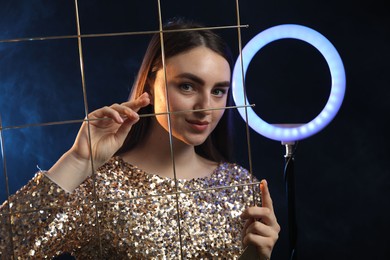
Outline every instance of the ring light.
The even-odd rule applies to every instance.
[[[304,41],[315,47],[324,57],[329,67],[331,76],[331,91],[327,103],[318,116],[306,124],[291,126],[279,126],[270,124],[261,119],[254,111],[252,107],[242,108],[237,108],[241,116],[246,121],[246,112],[248,115],[248,123],[250,127],[258,133],[270,139],[286,142],[301,140],[315,134],[321,130],[332,121],[341,106],[344,97],[346,80],[344,67],[341,59],[336,49],[323,35],[312,29],[304,26],[292,24],[285,24],[272,27],[258,34],[244,47],[240,56],[238,58],[234,67],[232,79],[232,92],[235,104],[239,107],[249,103],[244,94],[243,83],[249,64],[256,53],[267,44],[280,39],[291,38]],[[241,54],[242,60],[243,68],[241,66]]]

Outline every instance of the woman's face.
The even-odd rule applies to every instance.
[[[164,75],[164,70],[160,69],[157,73],[152,92],[155,113],[167,112],[167,98],[165,89],[165,85],[167,81],[170,111],[176,111],[225,107],[230,85],[230,78],[231,74],[229,64],[225,58],[208,48],[202,46],[174,56],[166,60],[166,81]],[[187,144],[196,146],[202,144],[217,125],[225,110],[213,110],[194,112],[171,114],[171,128],[173,137]],[[159,124],[168,132],[168,117],[164,115],[156,117]]]

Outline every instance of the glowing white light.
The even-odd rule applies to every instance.
[[[324,57],[329,67],[331,76],[331,91],[327,103],[318,116],[306,124],[295,126],[284,127],[272,125],[261,119],[254,111],[252,107],[240,108],[238,110],[243,119],[246,120],[246,113],[248,113],[248,123],[250,127],[260,134],[271,139],[281,141],[295,141],[303,139],[315,134],[320,131],[333,120],[341,106],[344,97],[346,80],[344,67],[341,59],[336,49],[323,35],[312,29],[301,25],[289,24],[285,24],[272,27],[256,35],[242,50],[242,62],[243,66],[241,66],[241,55],[237,60],[233,72],[233,77],[232,90],[234,100],[237,106],[243,106],[249,103],[244,94],[243,83],[249,64],[256,53],[263,47],[269,43],[276,40],[288,38],[296,39],[304,41],[315,47]]]

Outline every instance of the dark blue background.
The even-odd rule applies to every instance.
[[[299,259],[387,259],[390,255],[387,236],[390,231],[389,219],[390,173],[388,166],[389,148],[388,127],[390,119],[389,58],[390,19],[384,1],[375,0],[363,4],[352,0],[338,1],[240,1],[241,23],[250,27],[242,30],[243,45],[260,32],[274,25],[292,23],[308,26],[326,36],[334,45],[343,59],[347,76],[347,89],[344,102],[336,118],[320,133],[300,142],[297,148],[295,163]],[[79,62],[77,38],[56,40],[11,42],[0,42],[0,111],[2,128],[8,128],[13,126],[83,118],[85,114]],[[326,63],[320,54],[306,43],[294,40],[281,40],[268,45],[259,52],[252,62],[247,75],[247,89],[250,103],[256,104],[255,111],[265,120],[272,123],[299,123],[308,121],[317,115],[325,104],[330,90],[329,72]],[[150,35],[113,37],[82,38],[88,110],[126,100]],[[30,180],[38,166],[47,170],[72,144],[80,124],[69,124],[53,126],[1,130],[4,142],[0,171],[0,201],[7,199],[7,185],[11,194]],[[7,0],[0,0],[0,40],[43,36],[76,35],[75,2],[67,0]],[[87,34],[150,30],[158,30],[158,16],[157,1],[91,1],[79,0],[81,32]],[[265,138],[251,131],[250,136],[252,150],[253,170],[256,175],[269,181],[277,215],[282,227],[281,237],[274,250],[273,259],[288,259],[287,214],[286,196],[283,178],[284,148],[280,143]],[[163,20],[178,15],[192,18],[209,26],[236,24],[236,6],[234,0],[194,1],[162,1]],[[237,116],[237,161],[248,168],[244,122]],[[220,30],[222,34],[238,55],[237,35],[235,30]]]

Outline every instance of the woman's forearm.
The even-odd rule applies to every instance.
[[[89,176],[92,174],[92,168],[91,161],[77,158],[71,150],[69,150],[51,167],[49,171],[45,173],[46,176],[66,191],[71,193]]]

